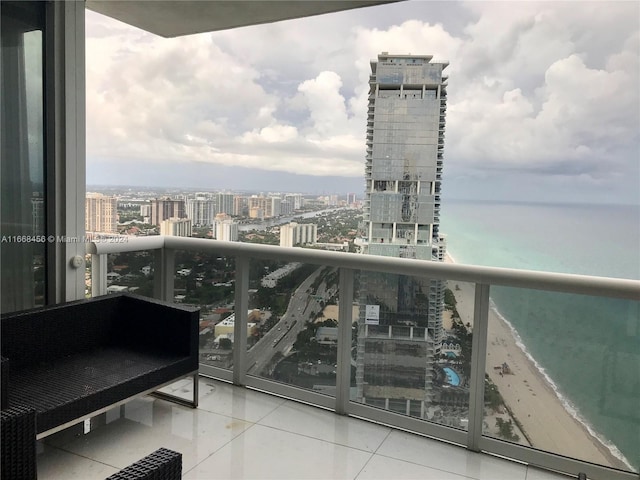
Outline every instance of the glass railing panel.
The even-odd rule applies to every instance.
[[[199,339],[200,363],[230,370],[233,365],[233,349],[235,272],[235,258],[214,253],[177,250],[175,254],[174,277],[174,303],[193,305],[200,308]]]
[[[640,408],[640,302],[588,296],[499,287],[492,287],[487,346],[487,366],[484,429],[485,435],[598,464],[637,472],[640,465]]]
[[[338,269],[319,265],[280,261],[254,260],[250,262],[249,291],[250,321],[255,333],[248,345],[247,374],[270,379],[294,386],[334,396],[336,382],[338,299]]]
[[[355,365],[355,377],[352,382],[352,401],[463,430],[468,429],[469,401],[469,380],[471,349],[470,325],[466,327],[456,309],[456,299],[461,293],[453,290],[470,291],[472,296],[461,298],[461,302],[473,312],[473,285],[406,276],[361,271],[357,276],[355,297],[358,303],[357,328],[353,340],[352,360]]]
[[[152,251],[137,251],[133,252],[126,252],[107,254],[107,270],[106,274],[107,294],[114,293],[128,292],[147,297],[154,297],[154,282],[155,268],[154,255]]]

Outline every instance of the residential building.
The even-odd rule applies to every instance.
[[[32,235],[43,235],[45,231],[45,222],[44,199],[40,192],[35,192],[31,198],[32,212]]]
[[[282,214],[281,209],[281,198],[277,197],[270,197],[270,201],[271,207],[270,209],[271,217],[276,217],[281,215]]]
[[[154,199],[151,203],[151,214],[150,223],[159,226],[165,220],[172,218],[186,218],[185,204],[185,200],[172,199],[168,197],[162,199]]]
[[[217,209],[216,213],[225,213],[230,215],[234,215],[234,195],[229,193],[219,193],[216,195],[217,203]]]
[[[160,225],[160,235],[166,235],[173,236],[190,237],[192,233],[192,222],[190,219],[180,218],[171,218],[162,221]]]
[[[289,215],[293,213],[294,211],[294,204],[292,200],[290,199],[286,199],[281,202],[281,214],[284,215]]]
[[[140,215],[142,216],[144,224],[145,223],[150,223],[151,215],[151,205],[147,203],[145,204],[140,205]]]
[[[261,218],[259,219],[269,218],[280,215],[280,198],[276,197],[269,197],[253,195],[248,200],[249,216],[252,218]]]
[[[112,197],[97,193],[87,193],[85,201],[85,227],[87,232],[112,233],[117,233],[117,224],[118,218],[117,205],[117,201],[116,197]]]
[[[374,255],[430,261],[443,259],[445,244],[439,233],[440,188],[444,137],[444,118],[446,107],[446,78],[442,73],[447,64],[431,62],[432,55],[390,55],[385,52],[372,62],[369,86],[369,110],[367,122],[363,253]],[[442,340],[442,315],[444,303],[444,284],[440,280],[366,272],[360,274],[360,310],[356,380],[358,401],[424,418],[435,395],[433,383],[435,361],[439,357]]]
[[[233,211],[233,215],[238,216],[248,216],[249,212],[248,211],[248,197],[244,196],[235,196],[234,199]]]
[[[295,210],[299,210],[303,205],[303,196],[300,194],[286,194],[285,197],[285,201],[291,201],[293,204],[293,209]]]
[[[232,219],[229,215],[222,213],[216,215],[214,224],[215,228],[215,239],[223,241],[238,241],[238,223]]]
[[[205,226],[213,225],[214,219],[216,212],[216,204],[213,200],[201,198],[197,198],[195,199],[188,199],[186,203],[186,216],[191,220],[194,225]]]
[[[280,226],[280,246],[285,247],[291,247],[301,245],[315,244],[317,241],[317,224],[299,224],[295,222]]]

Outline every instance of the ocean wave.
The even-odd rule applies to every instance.
[[[611,454],[624,463],[632,471],[633,467],[624,455],[615,444],[596,432],[592,425],[581,415],[578,409],[561,392],[559,387],[547,373],[546,371],[528,351],[519,334],[515,328],[511,323],[499,310],[493,299],[490,299],[490,307],[494,312],[509,328],[518,346],[527,358],[535,367],[553,391],[567,412],[587,430],[590,435],[611,452]]]

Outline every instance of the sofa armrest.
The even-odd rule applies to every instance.
[[[182,477],[182,454],[165,448],[160,448],[146,457],[132,464],[119,472],[108,477],[106,480],[180,480]]]
[[[1,452],[1,478],[30,480],[37,478],[36,452],[36,413],[34,409],[20,406],[3,409],[0,413],[1,419],[1,432],[2,440],[0,448]]]
[[[120,312],[116,321],[118,327],[114,329],[114,343],[138,349],[147,349],[157,352],[161,352],[197,358],[198,354],[198,334],[199,308],[172,304],[158,300],[128,294],[121,296]]]

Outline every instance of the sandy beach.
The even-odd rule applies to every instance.
[[[527,437],[535,448],[618,468],[629,469],[618,459],[580,423],[566,410],[548,383],[524,353],[518,346],[510,328],[494,311],[490,309],[489,322],[487,355],[487,372],[500,391],[505,403],[522,426]],[[458,314],[465,324],[473,322],[474,286],[466,283],[451,281],[447,284],[456,297]],[[493,368],[506,362],[513,374],[500,375],[500,371]],[[488,423],[493,427],[496,419],[487,418]],[[520,443],[528,444],[524,438]],[[447,261],[451,262],[450,256]]]

